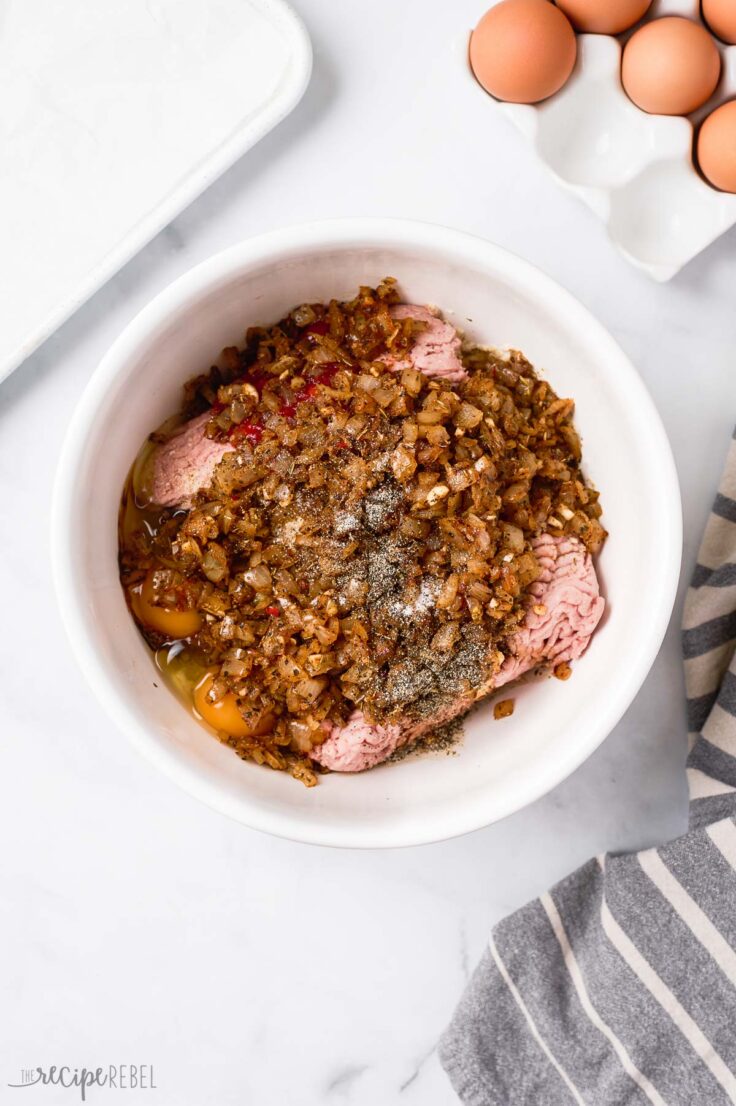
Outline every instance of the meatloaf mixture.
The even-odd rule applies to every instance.
[[[482,699],[533,670],[548,669],[564,679],[589,642],[604,609],[593,561],[605,538],[597,495],[581,475],[581,444],[572,422],[573,400],[559,398],[520,353],[473,348],[435,309],[402,302],[395,281],[386,278],[376,289],[362,288],[352,301],[301,305],[273,326],[249,328],[242,348],[226,348],[216,366],[186,386],[181,413],[144,445],[124,492],[120,531],[121,578],[133,614],[162,669],[194,710],[238,754],[313,784],[321,771],[353,772],[371,768],[410,743],[420,744]],[[506,700],[496,715],[511,713]]]

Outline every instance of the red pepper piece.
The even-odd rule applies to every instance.
[[[249,421],[245,421],[230,428],[228,436],[230,440],[236,442],[245,439],[252,445],[258,445],[262,439],[263,431],[263,427],[258,423]]]

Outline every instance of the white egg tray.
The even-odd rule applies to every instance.
[[[736,46],[728,46],[715,39],[722,56],[722,76],[715,94],[707,104],[689,117],[654,116],[641,111],[628,98],[620,82],[621,51],[626,38],[581,33],[578,37],[578,55],[574,73],[560,92],[538,105],[500,104],[504,111],[527,138],[562,186],[581,198],[605,224],[611,241],[630,262],[658,281],[668,281],[687,263],[736,222],[736,195],[721,193],[707,184],[693,166],[693,138],[696,125],[718,105],[736,96]],[[664,15],[680,15],[698,20],[699,0],[655,0],[645,21]]]

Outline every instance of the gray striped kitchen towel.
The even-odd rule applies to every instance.
[[[736,445],[733,441],[726,469],[706,530],[684,612],[683,646],[691,737],[687,769],[690,791],[690,832],[666,846],[633,854],[599,857],[497,926],[440,1046],[441,1061],[465,1106],[705,1106],[736,1103],[736,677]]]

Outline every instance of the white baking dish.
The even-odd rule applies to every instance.
[[[77,0],[69,4],[54,0],[10,0],[0,15],[0,299],[0,379],[7,375],[133,255],[297,104],[307,84],[311,68],[311,48],[304,26],[283,0]]]

